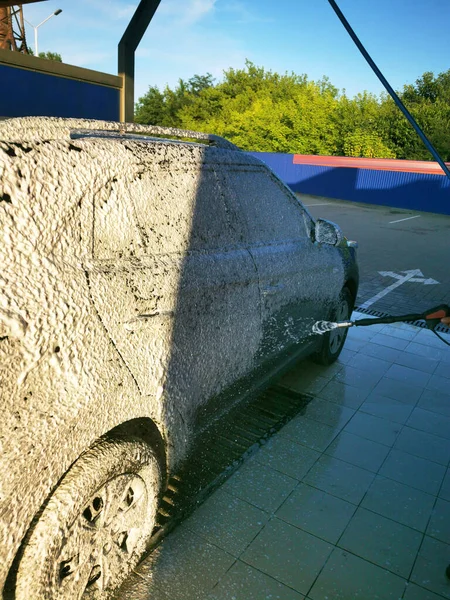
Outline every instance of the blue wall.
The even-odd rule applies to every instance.
[[[48,116],[90,118],[119,121],[119,90],[106,86],[14,67],[0,64],[0,79],[2,91],[0,95],[0,116],[4,117],[27,116]]]
[[[450,180],[443,175],[351,168],[340,168],[298,164],[293,164],[293,154],[249,152],[249,154],[263,161],[294,191],[314,195],[351,201],[450,215]]]

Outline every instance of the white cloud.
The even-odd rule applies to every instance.
[[[160,5],[157,12],[158,17],[170,17],[173,26],[191,26],[201,21],[207,16],[211,15],[215,11],[216,0],[163,0]]]
[[[137,98],[147,91],[149,85],[156,85],[163,89],[167,83],[172,88],[180,78],[187,80],[195,74],[203,75],[209,72],[218,80],[222,79],[223,71],[232,66],[236,68],[244,66],[247,53],[242,42],[224,34],[220,34],[215,31],[190,31],[180,35],[176,35],[164,38],[163,34],[156,36],[148,36],[148,40],[144,40],[137,57],[136,64],[136,78],[135,89]]]
[[[234,16],[236,23],[242,24],[245,23],[245,24],[259,22],[272,22],[273,20],[266,17],[262,17],[259,13],[249,9],[248,4],[246,4],[240,0],[230,0],[227,2],[225,2],[220,5],[220,10],[225,13],[229,13]]]

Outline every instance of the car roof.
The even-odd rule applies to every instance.
[[[220,136],[187,130],[159,126],[86,119],[47,117],[19,117],[0,121],[0,141],[17,143],[47,141],[52,140],[68,140],[82,137],[127,138],[144,141],[176,141],[180,143],[195,143],[203,145],[209,145],[227,150],[240,151],[238,147]]]

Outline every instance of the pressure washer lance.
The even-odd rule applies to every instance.
[[[388,324],[402,322],[412,322],[420,320],[424,320],[427,328],[431,330],[446,344],[450,346],[450,344],[435,331],[435,327],[440,323],[442,318],[450,316],[450,306],[443,304],[419,314],[409,314],[397,316],[390,316],[374,318],[367,318],[354,321],[337,322],[319,321],[314,324],[312,329],[315,334],[323,334],[338,328],[347,328],[355,326],[368,326],[378,324]]]

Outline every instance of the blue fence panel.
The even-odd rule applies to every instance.
[[[101,119],[119,121],[119,90],[111,87],[39,72],[14,67],[6,65],[0,65],[0,78],[2,90],[0,97],[0,116],[5,117],[28,116],[52,116]]]
[[[293,154],[250,152],[250,154],[266,163],[293,191],[313,195],[398,208],[450,215],[450,180],[443,175],[370,169],[325,167],[317,165],[293,164]]]

